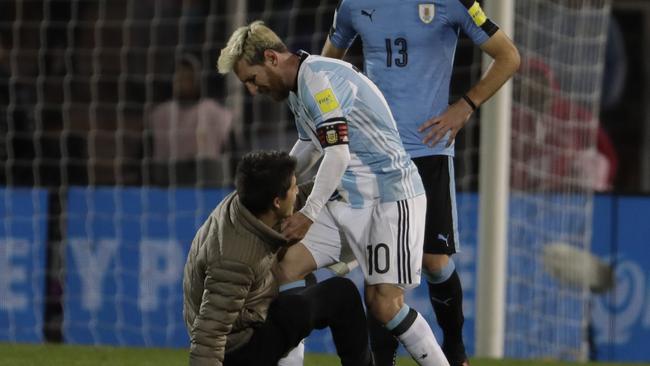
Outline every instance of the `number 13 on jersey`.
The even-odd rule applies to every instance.
[[[396,67],[404,67],[408,64],[407,40],[400,37],[395,39],[385,38],[386,50],[386,67],[392,67],[393,61]],[[393,59],[393,46],[395,46],[395,50],[399,56]]]

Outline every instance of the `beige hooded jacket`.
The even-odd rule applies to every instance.
[[[278,284],[272,272],[278,250],[288,244],[282,236],[259,220],[241,204],[236,192],[227,196],[213,211],[197,233],[192,243],[185,266],[183,283],[184,301],[183,314],[191,341],[190,354],[190,365],[222,365],[224,354],[240,347],[249,340],[253,332],[252,326],[265,320],[269,304],[277,296]],[[312,186],[301,186],[297,203],[298,207],[304,200]]]

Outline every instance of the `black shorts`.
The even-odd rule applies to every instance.
[[[433,254],[444,254],[451,255],[459,249],[457,223],[456,201],[453,157],[444,155],[436,155],[420,157],[412,159],[419,171],[424,185],[427,199],[427,206],[424,249],[424,253]]]

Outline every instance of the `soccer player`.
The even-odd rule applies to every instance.
[[[473,112],[505,83],[519,67],[519,54],[512,42],[495,24],[488,19],[477,2],[473,0],[435,0],[424,2],[373,0],[341,0],[336,11],[331,30],[322,52],[324,56],[342,58],[358,34],[362,38],[365,72],[384,94],[394,116],[405,148],[417,166],[424,183],[428,203],[424,244],[423,272],[428,284],[431,302],[443,332],[443,350],[451,365],[462,365],[467,359],[462,338],[463,315],[461,283],[451,256],[459,249],[453,168],[454,142],[457,133],[467,122]],[[459,100],[449,105],[450,80],[459,30],[463,31],[485,52],[496,60],[480,81]],[[393,364],[391,351],[376,359],[379,365]]]
[[[421,315],[404,303],[404,291],[419,285],[426,202],[422,182],[415,166],[404,150],[390,110],[381,93],[371,81],[348,63],[301,52],[291,53],[275,33],[260,22],[254,22],[235,31],[222,51],[218,61],[219,72],[223,74],[233,71],[252,95],[263,93],[278,101],[287,100],[295,116],[299,139],[291,152],[298,160],[297,176],[309,169],[322,156],[312,191],[301,210],[284,221],[282,233],[289,239],[302,242],[289,248],[280,265],[284,283],[301,279],[312,270],[340,261],[343,245],[349,245],[365,276],[365,299],[370,312],[396,336],[419,365],[444,365],[448,364],[428,324]]]
[[[369,346],[364,309],[356,286],[349,280],[340,278],[330,279],[300,291],[278,296],[278,283],[272,271],[278,251],[289,243],[275,228],[279,226],[280,221],[293,213],[298,191],[295,174],[296,162],[288,153],[272,152],[257,152],[247,154],[238,165],[236,176],[236,191],[226,197],[214,210],[196,234],[191,247],[184,270],[184,317],[191,341],[190,365],[261,366],[276,366],[280,358],[294,347],[315,328],[330,327],[342,365],[353,366],[372,366],[372,361]]]

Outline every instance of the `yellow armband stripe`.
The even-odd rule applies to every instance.
[[[487,18],[479,3],[475,1],[473,5],[468,9],[468,11],[473,20],[476,25],[480,27],[481,26],[486,22]]]

